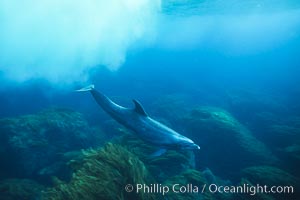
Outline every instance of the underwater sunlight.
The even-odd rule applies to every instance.
[[[101,199],[112,200],[253,200],[300,200],[300,0],[90,0],[0,0],[0,200],[97,200]]]

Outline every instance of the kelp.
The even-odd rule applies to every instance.
[[[255,136],[247,127],[242,124],[231,114],[222,108],[203,106],[202,107],[198,107],[191,111],[191,113],[183,119],[185,121],[188,132],[196,134],[194,141],[201,146],[202,150],[205,149],[205,155],[202,156],[198,164],[210,168],[220,175],[225,171],[228,178],[238,176],[237,172],[242,168],[257,164],[275,164],[278,160],[266,145],[257,138]],[[241,162],[237,162],[237,160],[242,160]],[[218,165],[214,164],[218,161]]]
[[[168,178],[179,174],[193,167],[194,158],[191,152],[184,151],[180,152],[169,150],[164,154],[158,157],[149,156],[158,149],[146,143],[133,134],[124,129],[118,129],[122,135],[112,140],[111,143],[107,143],[102,149],[94,150],[91,149],[83,151],[84,158],[81,160],[72,160],[68,163],[75,171],[70,182],[66,183],[56,179],[56,186],[45,191],[43,196],[45,200],[64,199],[121,199],[154,199],[163,198],[160,194],[138,193],[134,192],[128,193],[123,189],[128,183],[134,186],[137,184],[146,184],[161,183]],[[184,176],[189,177],[188,180],[197,179],[197,173],[191,174],[186,172]]]
[[[272,199],[298,199],[295,197],[299,196],[299,190],[298,192],[299,184],[299,178],[294,177],[293,175],[279,168],[271,166],[253,166],[242,170],[242,176],[243,176],[246,183],[256,186],[257,184],[262,185],[266,185],[270,191],[270,187],[274,186],[285,187],[285,186],[289,187],[293,187],[293,192],[289,191],[274,193],[271,192],[269,195],[259,194],[255,195],[259,197],[258,199],[267,200],[274,198]]]
[[[131,152],[139,157],[145,164],[149,170],[152,175],[154,176],[157,181],[163,181],[167,178],[179,174],[187,169],[195,167],[194,159],[194,155],[192,151],[186,151],[188,150],[183,151],[167,150],[166,153],[156,157],[150,156],[160,148],[151,145],[145,142],[139,138],[134,134],[123,129],[120,129],[124,133],[120,137],[116,138],[113,142],[121,145]]]
[[[250,182],[255,183],[257,183],[269,185],[295,185],[297,184],[299,180],[295,177],[289,173],[283,170],[276,167],[270,166],[254,166],[243,169],[242,172],[243,177],[247,178]]]
[[[152,179],[145,166],[139,158],[122,146],[115,144],[109,143],[99,150],[90,150],[84,151],[85,158],[83,159],[82,164],[70,165],[75,168],[75,171],[70,182],[65,183],[56,179],[56,186],[45,191],[44,191],[42,200],[57,200],[61,199],[68,200],[81,200],[85,199],[89,200],[98,199],[112,200],[135,199],[156,199],[150,194],[132,192],[128,193],[124,189],[127,184],[132,184],[133,186],[137,184],[145,184],[150,181],[150,183]]]
[[[175,187],[175,191],[171,190],[166,195],[166,199],[187,200],[229,200],[233,199],[231,194],[221,193],[213,193],[208,190],[209,185],[211,184],[224,185],[228,185],[229,183],[225,181],[220,179],[212,174],[212,172],[208,169],[201,171],[196,170],[192,169],[188,169],[181,173],[166,180],[163,184],[171,188]],[[212,175],[214,177],[208,177]],[[210,182],[213,180],[215,182]],[[180,188],[182,189],[180,192]]]
[[[28,115],[24,115],[12,118],[4,118],[0,119],[0,161],[2,164],[0,170],[3,174],[0,178],[15,177],[31,178],[34,176],[44,174],[39,171],[52,165],[56,162],[64,161],[62,157],[63,153],[89,147],[94,147],[103,144],[106,140],[106,134],[97,127],[91,127],[82,114],[68,109],[54,108],[49,108],[37,113]],[[59,170],[54,173],[59,173]]]
[[[26,179],[6,179],[1,181],[0,182],[0,199],[3,200],[15,200],[13,199],[20,200],[30,200],[34,199],[40,195],[40,193],[44,188],[43,186],[32,180]]]
[[[207,183],[207,181],[200,171],[189,169],[180,174],[172,177],[166,180],[166,181],[162,184],[167,186],[171,189],[174,185],[174,184],[178,184],[178,187],[182,186],[185,187],[189,187],[188,184],[190,184],[199,188],[200,188],[200,191],[196,192],[191,191],[182,193],[178,193],[174,192],[171,190],[166,194],[166,198],[168,199],[185,200],[194,200],[198,199],[205,200],[211,199],[213,200],[211,195],[208,193],[203,193],[202,195],[201,189],[203,185]]]

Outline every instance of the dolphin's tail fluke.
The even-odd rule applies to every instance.
[[[93,90],[95,87],[92,83],[91,85],[84,87],[78,90],[75,91],[77,92],[84,92]]]

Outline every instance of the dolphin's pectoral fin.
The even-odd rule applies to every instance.
[[[151,158],[157,157],[163,155],[165,153],[166,153],[167,150],[162,148],[163,149],[160,149],[151,154],[150,157]]]
[[[134,111],[144,116],[148,116],[148,114],[147,114],[142,106],[137,100],[133,99],[133,101],[135,105]]]

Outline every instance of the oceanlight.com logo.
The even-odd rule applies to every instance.
[[[195,194],[209,192],[209,193],[232,194],[247,194],[253,196],[257,194],[294,194],[294,186],[271,186],[256,184],[257,185],[244,184],[237,186],[222,185],[212,184],[205,184],[201,186],[190,184],[185,185],[175,184],[171,185],[153,184],[137,184],[133,185],[128,183],[125,187],[125,191],[127,192],[159,194],[165,195],[170,192],[175,193],[193,193]]]
[[[214,184],[210,184],[208,187],[209,192],[212,193],[229,193],[236,194],[234,193],[241,194],[248,194],[252,196],[258,194],[258,193],[263,194],[290,194],[294,193],[294,189],[293,186],[272,186],[270,187],[266,185],[260,186],[262,185],[257,184],[255,185],[245,184],[238,186],[221,186]],[[205,187],[207,186],[205,185],[204,185]]]

